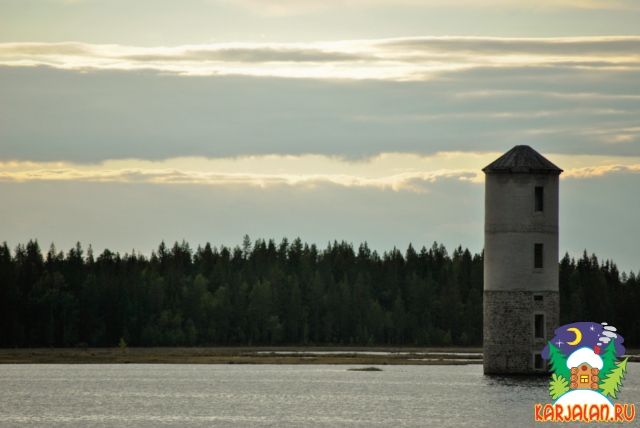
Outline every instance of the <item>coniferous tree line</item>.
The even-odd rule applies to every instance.
[[[5,242],[0,248],[0,347],[29,347],[116,346],[122,338],[131,346],[266,345],[355,345],[481,346],[482,339],[483,256],[458,247],[450,254],[442,244],[416,250],[410,245],[404,253],[395,248],[380,255],[363,243],[356,249],[349,243],[333,241],[323,251],[300,240],[275,242],[258,239],[253,243],[246,235],[241,246],[217,248],[207,244],[194,250],[185,242],[168,247],[164,242],[148,257],[135,252],[122,255],[106,250],[96,257],[90,246],[85,252],[79,243],[65,254],[52,245],[44,255],[37,241],[18,245],[12,252]],[[634,308],[640,307],[639,279],[633,274],[620,274],[613,262],[599,263],[595,255],[588,257],[586,251],[578,262],[566,255],[560,262],[561,323],[586,320],[605,321],[616,326],[626,339],[626,346],[640,343],[640,318],[635,316]]]

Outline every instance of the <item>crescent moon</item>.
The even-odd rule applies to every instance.
[[[574,341],[568,342],[566,343],[569,345],[574,345],[579,344],[582,338],[582,335],[579,329],[575,328],[568,328],[567,331],[571,331],[575,333],[576,337]]]

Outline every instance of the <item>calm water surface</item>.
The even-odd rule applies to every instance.
[[[482,376],[482,365],[456,366],[382,366],[383,372],[362,372],[348,371],[352,366],[230,365],[0,365],[0,427],[332,427],[518,427],[541,426],[532,419],[534,403],[548,403],[548,378],[493,378]],[[621,390],[620,402],[640,404],[640,364],[630,363],[627,378]],[[614,426],[631,426],[635,424],[618,424]]]

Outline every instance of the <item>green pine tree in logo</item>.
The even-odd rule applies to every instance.
[[[616,366],[618,360],[616,356],[615,345],[615,338],[612,338],[611,340],[604,349],[601,356],[603,362],[603,366],[599,373],[600,379],[599,385],[601,385],[605,378],[605,377],[609,375]]]
[[[557,347],[548,341],[550,362],[551,367],[550,370],[554,372],[550,383],[549,392],[550,396],[555,400],[565,393],[569,391],[568,382],[571,376],[570,371],[567,367],[567,362],[566,355]]]
[[[600,387],[598,391],[604,395],[616,399],[619,391],[619,387],[623,385],[621,381],[625,379],[624,374],[626,371],[627,358],[621,362],[616,358],[615,341],[613,337],[604,350],[601,356],[603,363],[603,367],[599,374],[600,379],[599,384]]]
[[[623,374],[627,372],[626,368],[628,357],[627,358],[615,366],[607,376],[603,379],[601,379],[600,385],[601,387],[599,391],[604,395],[608,395],[614,399],[617,399],[616,393],[619,392],[619,387],[622,386],[622,382],[625,378]]]

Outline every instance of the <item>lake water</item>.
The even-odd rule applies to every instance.
[[[381,366],[382,372],[347,371],[356,366],[300,365],[132,365],[0,365],[0,427],[324,427],[517,427],[540,426],[534,419],[534,403],[550,403],[548,395],[549,378],[483,377],[481,365],[455,366]],[[640,405],[640,363],[631,363],[620,394],[620,402]],[[635,424],[617,424],[612,426],[631,426]]]

